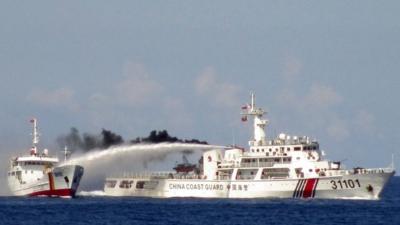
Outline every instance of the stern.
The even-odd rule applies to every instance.
[[[84,167],[77,165],[65,165],[63,166],[59,166],[54,168],[51,172],[47,173],[48,183],[47,187],[44,189],[32,192],[29,196],[38,196],[59,197],[67,197],[65,198],[75,197],[76,192],[78,188],[82,177],[84,172]]]

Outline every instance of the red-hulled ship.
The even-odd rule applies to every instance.
[[[33,136],[32,147],[29,155],[18,157],[13,157],[10,162],[10,168],[8,172],[8,185],[13,194],[17,196],[38,196],[61,197],[74,197],[84,171],[83,167],[78,165],[57,165],[59,162],[58,158],[49,156],[49,152],[46,148],[40,154],[37,150],[37,145],[39,141],[39,134],[37,130],[37,120],[32,118],[31,122],[33,125]],[[68,154],[66,150],[64,154]]]

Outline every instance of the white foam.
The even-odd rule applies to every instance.
[[[348,200],[378,200],[381,198],[375,197],[337,197],[332,199]]]
[[[100,190],[95,190],[93,191],[81,191],[76,194],[79,196],[94,196],[92,197],[99,196],[106,196],[106,193],[104,191]]]

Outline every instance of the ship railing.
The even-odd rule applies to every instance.
[[[321,175],[321,174],[325,174],[327,176],[338,176],[349,175],[351,171],[345,170],[330,170],[325,173],[321,173],[320,172],[320,176],[324,176],[325,175]]]
[[[237,175],[236,178],[236,180],[254,180],[255,179],[255,175]]]
[[[204,177],[200,175],[192,174],[174,174],[172,178],[175,179],[186,179],[184,180],[189,179],[204,179]]]
[[[279,162],[252,162],[250,163],[242,163],[241,162],[240,167],[273,167],[275,163],[276,164]]]
[[[130,172],[126,172],[122,174],[122,179],[123,178],[132,178],[137,179],[137,178],[141,179],[154,178],[164,179],[168,178],[168,176],[172,173],[170,172],[144,172],[138,173]],[[119,175],[115,176],[113,177],[121,177],[120,175],[118,176]]]
[[[219,175],[218,178],[218,180],[230,180],[231,179],[231,175]]]
[[[238,164],[221,164],[220,163],[219,168],[234,168],[238,167]]]
[[[154,172],[134,173],[123,173],[122,178],[141,179],[203,179],[203,176],[195,174],[178,174],[171,171],[172,172],[166,172],[162,171],[164,172]],[[120,176],[112,176],[115,177],[122,177]]]
[[[221,163],[220,168],[243,168],[256,167],[254,168],[263,167],[272,167],[276,164],[283,164],[283,162],[252,162],[250,163],[231,164],[222,164]]]
[[[386,173],[390,173],[394,171],[394,169],[392,168],[370,168],[366,169],[362,168],[356,168],[352,170],[333,170],[327,171],[327,175],[330,176],[341,176],[346,175],[363,174],[375,174]]]
[[[352,171],[354,175],[355,174],[369,174],[390,173],[394,171],[394,169],[392,168],[370,168],[366,169],[360,168],[356,168]]]

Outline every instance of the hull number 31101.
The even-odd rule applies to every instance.
[[[331,180],[330,182],[332,185],[332,189],[336,190],[337,189],[346,189],[351,188],[349,189],[357,188],[361,187],[360,183],[358,179],[352,180],[353,179],[350,179],[346,180]]]

